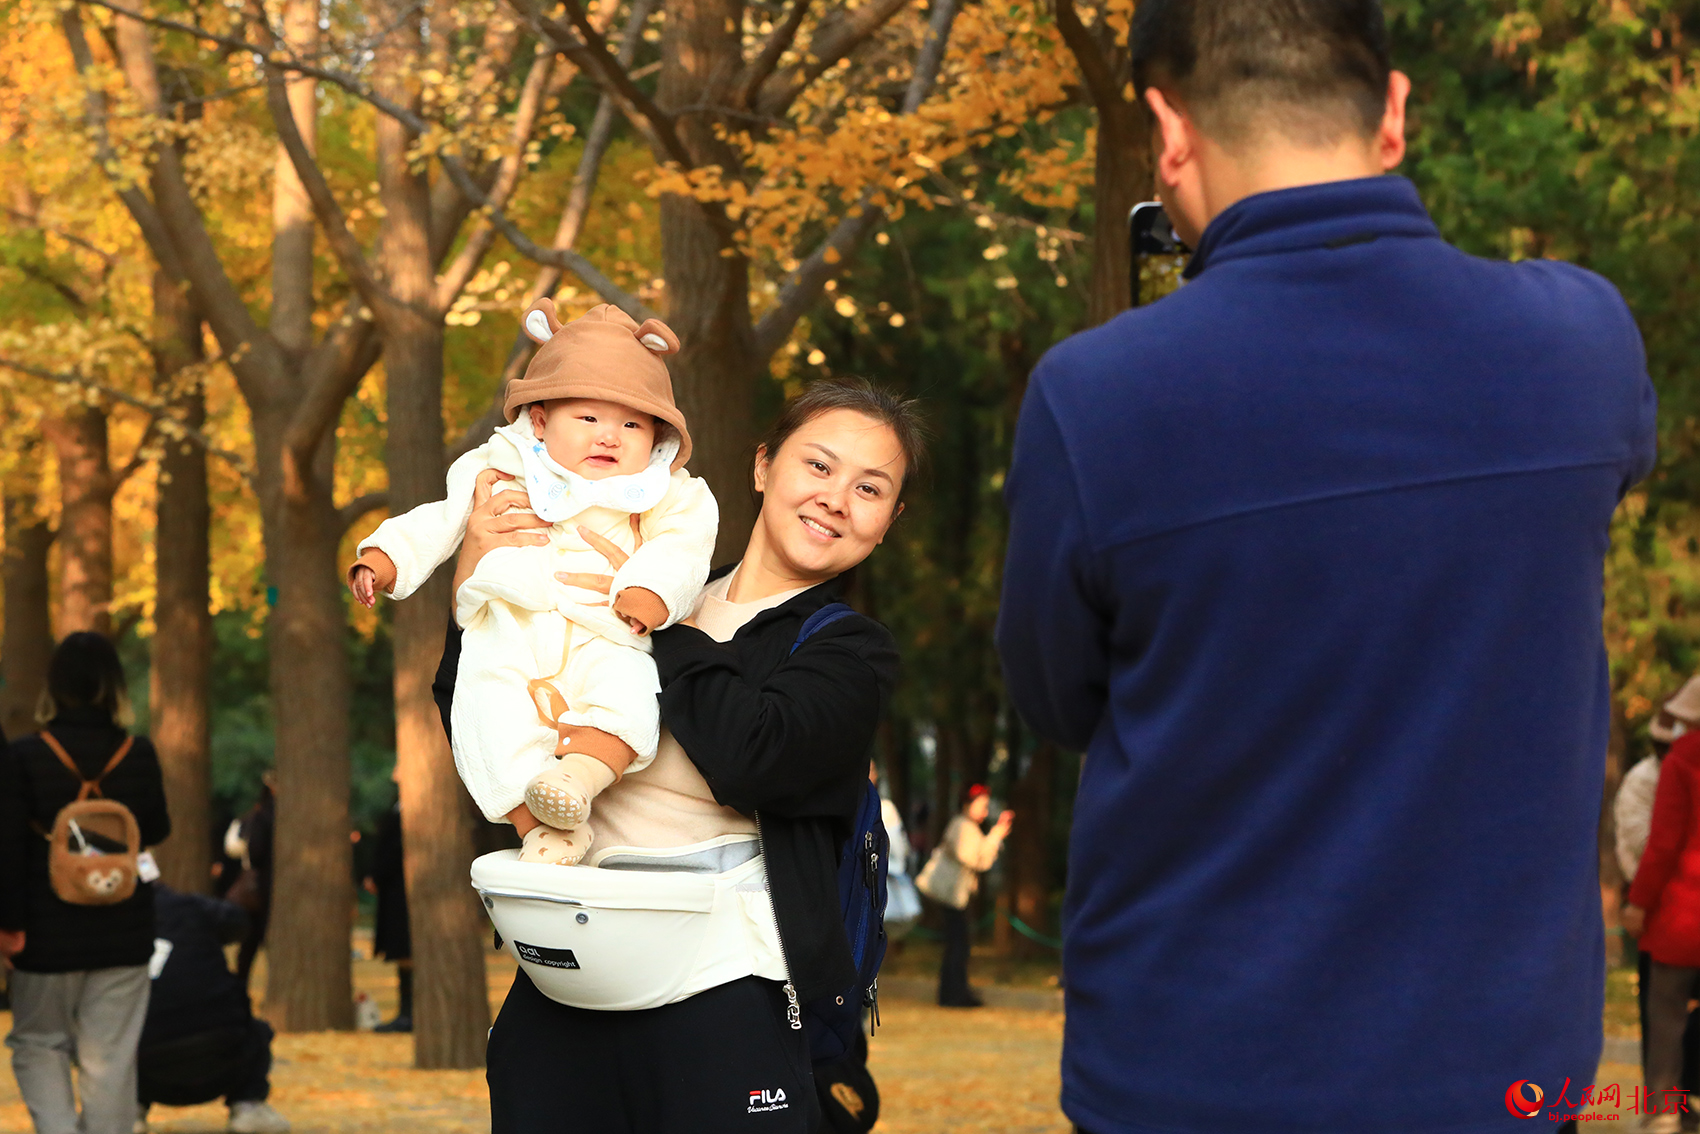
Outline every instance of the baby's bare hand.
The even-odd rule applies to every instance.
[[[369,566],[357,565],[351,570],[349,583],[351,591],[356,599],[367,609],[374,607],[376,594],[376,574]]]

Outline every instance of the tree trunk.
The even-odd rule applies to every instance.
[[[1009,831],[1009,846],[1005,853],[1007,888],[1013,915],[1037,932],[1049,932],[1050,865],[1048,855],[1056,766],[1056,747],[1049,742],[1041,742],[1030,756],[1027,768],[1012,790],[1011,805],[1017,816]],[[1017,937],[1014,949],[1016,955],[1037,956],[1046,952],[1043,947],[1023,937]]]
[[[333,499],[334,433],[322,439],[311,466],[286,479],[281,439],[293,405],[269,405],[255,419],[268,578],[277,599],[267,621],[270,684],[275,722],[277,792],[276,861],[268,945],[267,1018],[282,1032],[353,1029],[350,947],[353,893],[349,806],[350,771],[348,745],[349,667],[346,650],[346,617],[337,552],[343,525]]]
[[[36,732],[35,708],[43,687],[54,643],[50,619],[50,585],[48,558],[54,535],[46,520],[39,516],[34,491],[7,490],[4,501],[5,551],[0,566],[0,582],[5,600],[4,647],[0,652],[0,728],[9,739]],[[32,445],[23,462],[25,468],[40,468],[40,445]]]
[[[59,418],[45,423],[42,429],[56,452],[61,488],[61,517],[58,537],[60,557],[60,625],[62,634],[90,630],[111,635],[112,567],[112,500],[115,486],[110,468],[106,411],[103,407],[78,405]]]
[[[423,588],[396,608],[393,631],[396,756],[413,960],[415,1065],[421,1069],[482,1067],[489,1019],[483,950],[484,916],[466,879],[473,852],[473,825],[431,691],[450,608],[451,565],[444,565]],[[392,515],[442,496],[445,447],[441,406],[444,336],[440,314],[434,311],[435,273],[430,248],[430,192],[424,176],[409,169],[408,152],[417,139],[392,118],[380,116],[377,129],[378,178],[385,215],[379,246],[381,271],[396,302],[380,313],[388,397],[387,461]],[[386,39],[379,56],[384,94],[401,103],[417,102],[406,80],[410,58],[422,54],[418,14],[409,16],[376,2],[372,13],[401,30]]]
[[[660,200],[660,219],[668,323],[682,341],[682,351],[670,360],[677,402],[691,429],[694,449],[690,470],[707,481],[720,507],[720,524],[714,560],[717,564],[733,560],[744,551],[756,512],[751,493],[750,463],[756,436],[753,407],[758,378],[765,371],[766,359],[759,357],[750,316],[748,263],[711,222],[703,204],[669,194]],[[744,5],[737,0],[668,0],[663,28],[662,67],[656,102],[664,110],[726,104],[728,87],[743,65],[741,34]],[[714,133],[719,123],[712,115],[690,114],[678,118],[679,136],[698,164],[738,169],[738,155]]]
[[[1127,220],[1133,206],[1154,196],[1154,184],[1149,151],[1149,116],[1143,108],[1118,96],[1106,105],[1099,105],[1094,189],[1095,211],[1093,266],[1089,299],[1089,319],[1094,326],[1126,310],[1131,302],[1130,276],[1131,262]]]
[[[209,606],[209,515],[207,457],[200,445],[167,437],[159,465],[156,535],[156,602],[150,673],[151,735],[160,758],[173,834],[155,850],[164,882],[180,890],[205,893],[211,886],[211,794],[208,705],[213,626]],[[206,420],[204,395],[198,381],[192,390],[179,393],[172,388],[179,371],[203,359],[201,324],[182,290],[157,270],[153,281],[156,386],[161,396],[172,399],[187,426],[199,430]]]
[[[307,193],[284,147],[279,142],[274,160],[273,240],[272,253],[273,299],[269,329],[283,347],[299,356],[311,346],[314,297],[312,292],[315,219]],[[320,0],[286,0],[283,13],[283,38],[300,58],[312,58],[318,45]],[[316,148],[316,80],[292,75],[287,84],[288,99],[298,131],[310,152]]]

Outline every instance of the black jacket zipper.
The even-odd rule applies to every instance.
[[[792,969],[776,910],[773,910],[775,931],[786,973],[783,989],[787,999],[786,1015],[789,1026],[792,1030],[802,1030],[800,1001],[791,977]],[[752,813],[757,827],[758,852],[762,854],[764,877],[767,870],[767,859],[760,812]],[[768,887],[769,901],[772,909],[771,883]]]

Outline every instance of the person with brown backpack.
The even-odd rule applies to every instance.
[[[16,948],[12,962],[13,1029],[6,1042],[13,1050],[13,1072],[38,1134],[129,1134],[137,1116],[136,1052],[149,995],[149,963],[155,948],[151,857],[142,850],[166,838],[170,827],[158,757],[147,738],[128,735],[121,723],[128,715],[125,676],[113,643],[95,632],[68,635],[54,651],[37,719],[44,725],[40,734],[16,740],[0,763],[0,916],[1,944]]]

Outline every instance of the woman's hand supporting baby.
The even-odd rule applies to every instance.
[[[452,593],[458,593],[461,587],[473,574],[479,562],[490,551],[501,546],[541,546],[549,543],[546,531],[552,524],[531,512],[529,497],[522,489],[495,493],[495,486],[499,481],[516,479],[495,469],[486,469],[476,477],[472,507],[456,566]]]

